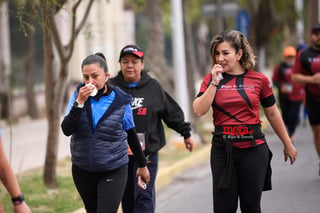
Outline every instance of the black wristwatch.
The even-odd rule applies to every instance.
[[[17,197],[15,197],[11,199],[14,206],[15,205],[20,205],[24,200],[24,196],[22,193]]]

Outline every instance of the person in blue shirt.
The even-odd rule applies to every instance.
[[[83,201],[87,213],[116,213],[123,195],[127,181],[128,171],[128,161],[127,150],[129,146],[138,162],[138,168],[136,174],[147,185],[150,179],[149,171],[146,166],[146,159],[142,151],[136,132],[130,104],[132,97],[117,87],[111,87],[108,83],[109,75],[106,60],[102,53],[97,53],[87,56],[83,61],[81,67],[84,82],[79,84],[69,100],[65,116],[61,124],[61,128],[66,136],[71,136],[71,141],[70,145],[72,166],[72,174],[75,185]]]

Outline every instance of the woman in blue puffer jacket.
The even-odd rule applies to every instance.
[[[72,174],[75,185],[84,203],[87,213],[116,213],[126,185],[128,172],[127,166],[128,162],[127,149],[129,145],[139,163],[139,167],[136,174],[139,177],[147,184],[150,179],[149,172],[146,166],[146,160],[143,153],[136,133],[130,104],[131,100],[131,96],[116,87],[110,87],[108,84],[109,75],[106,61],[103,53],[97,53],[88,56],[84,59],[81,66],[84,83],[79,84],[69,101],[65,116],[61,125],[63,132],[66,136],[71,136],[71,141],[70,145],[72,165]]]

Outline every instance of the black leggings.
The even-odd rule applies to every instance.
[[[77,189],[84,203],[85,207],[87,213],[117,213],[120,203],[122,197],[124,192],[127,180],[127,176],[128,170],[127,165],[115,170],[106,172],[92,172],[84,170],[72,164],[72,173],[74,182]]]
[[[244,148],[246,149],[233,148],[232,173],[231,183],[228,189],[222,189],[218,187],[219,180],[224,170],[225,164],[225,151],[224,146],[213,145],[211,151],[211,165],[213,180],[213,208],[215,213],[236,213],[238,206],[238,199],[239,197],[241,211],[244,213],[261,213],[260,203],[269,161],[269,150],[267,144],[265,143],[253,148]]]
[[[308,115],[310,125],[320,125],[320,110],[319,112],[320,105],[320,101],[315,98],[311,96],[307,92],[306,103],[306,104]]]
[[[282,116],[283,119],[288,131],[289,135],[289,136],[293,136],[297,126],[299,123],[299,116],[300,108],[302,101],[292,101],[285,97],[280,97],[279,100]]]

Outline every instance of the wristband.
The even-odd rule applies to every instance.
[[[77,101],[75,101],[74,106],[77,108],[83,108],[84,106],[84,104],[81,104]]]
[[[218,85],[212,82],[210,82],[210,85],[212,85],[216,87],[218,87]]]
[[[23,204],[24,199],[24,195],[22,193],[17,197],[15,197],[10,200],[12,200],[12,204],[15,206],[20,205],[22,202]]]

